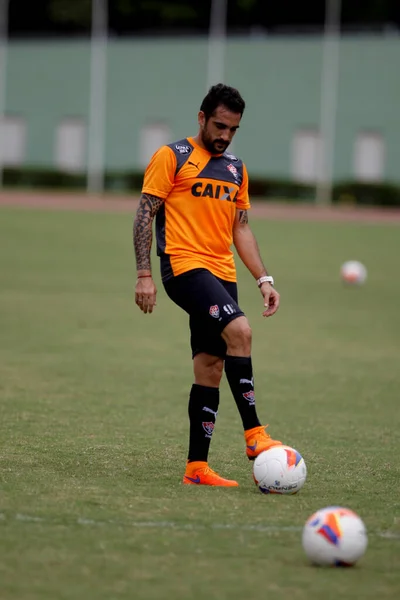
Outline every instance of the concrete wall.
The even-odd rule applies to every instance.
[[[297,128],[319,127],[320,109],[320,82],[322,62],[322,38],[274,38],[251,41],[247,38],[229,39],[226,51],[226,83],[239,88],[248,104],[233,150],[246,161],[250,174],[290,177],[292,140]],[[206,91],[207,69],[207,40],[198,38],[162,40],[158,39],[110,41],[108,54],[107,133],[106,160],[108,169],[140,168],[140,132],[144,124],[161,120],[169,125],[172,140],[196,133],[199,104]],[[88,41],[70,41],[10,42],[7,79],[6,114],[23,116],[28,129],[25,164],[49,166],[54,165],[55,133],[59,121],[67,116],[82,117],[88,122],[90,67],[90,49]],[[345,38],[341,43],[339,88],[334,175],[336,179],[352,177],[354,140],[359,131],[376,130],[383,135],[385,143],[385,179],[400,182],[400,38],[361,37]]]

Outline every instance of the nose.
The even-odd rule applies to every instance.
[[[228,130],[224,130],[221,135],[221,139],[226,142],[230,141],[230,133]]]

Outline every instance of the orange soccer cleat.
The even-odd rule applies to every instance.
[[[192,462],[188,462],[186,466],[186,470],[183,478],[182,483],[188,485],[202,485],[226,487],[236,487],[239,485],[236,481],[225,479],[220,476],[208,466],[208,463],[204,461],[194,461]]]
[[[262,452],[271,448],[275,446],[282,445],[282,442],[277,440],[273,440],[269,434],[267,434],[265,430],[268,426],[258,426],[244,432],[246,443],[246,453],[249,460],[253,460]]]

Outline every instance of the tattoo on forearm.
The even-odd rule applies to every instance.
[[[137,270],[151,269],[150,256],[152,241],[152,225],[154,217],[163,203],[161,198],[147,194],[142,194],[133,224],[133,240],[136,259]]]
[[[247,224],[248,222],[248,215],[247,210],[241,210],[239,214],[239,223],[242,224]]]

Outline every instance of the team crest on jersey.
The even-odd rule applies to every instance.
[[[214,423],[212,422],[202,422],[202,426],[207,435],[207,436],[211,437],[212,434],[214,430]]]
[[[209,314],[214,318],[219,318],[219,315],[220,313],[218,305],[212,305],[209,310]]]
[[[252,390],[251,389],[250,391],[243,393],[243,397],[248,401],[250,406],[255,405],[255,392]]]
[[[187,154],[191,152],[191,150],[190,146],[177,144],[175,146],[179,153],[183,154]]]
[[[233,164],[229,164],[227,167],[227,169],[231,172],[235,179],[236,181],[238,177],[238,172],[236,168]]]

